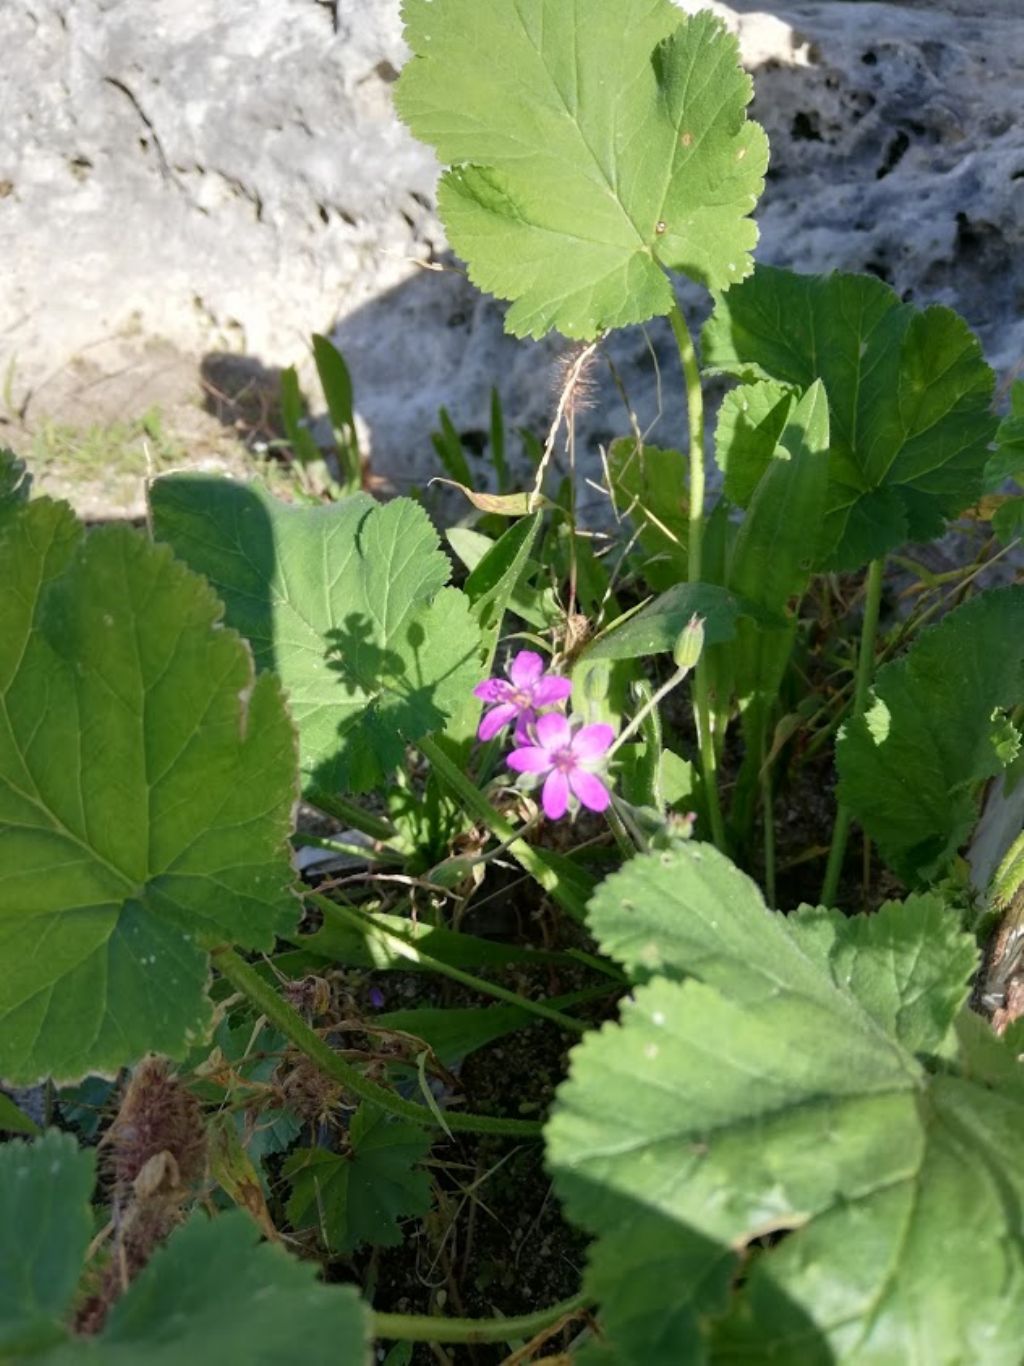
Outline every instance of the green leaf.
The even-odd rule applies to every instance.
[[[999,540],[1005,545],[1024,537],[1024,497],[1009,498],[998,507],[992,517],[992,529]]]
[[[0,535],[0,848],[0,1075],[25,1084],[51,1074],[58,1081],[114,1071],[152,1049],[179,1058],[209,1024],[207,942],[267,950],[298,916],[287,840],[297,788],[294,732],[273,677],[255,679],[250,652],[234,633],[220,628],[221,607],[208,585],[160,547],[124,525],[99,528],[86,537],[68,508],[42,499],[14,515]]]
[[[414,52],[395,91],[399,112],[417,137],[432,145],[448,169],[440,185],[439,204],[449,239],[479,287],[513,302],[505,324],[514,335],[538,337],[554,327],[569,337],[584,337],[670,311],[674,296],[665,269],[680,271],[713,288],[725,287],[747,274],[758,233],[749,216],[763,187],[768,145],[762,129],[744,118],[753,85],[739,65],[737,41],[711,13],[683,16],[668,0],[589,0],[585,20],[562,0],[404,0],[405,38]]]
[[[869,920],[809,909],[790,919],[768,911],[755,885],[710,846],[689,844],[670,854],[639,856],[602,886],[594,899],[591,925],[602,947],[642,976],[654,964],[688,980],[659,976],[638,987],[622,1007],[622,1024],[608,1024],[577,1047],[547,1130],[548,1162],[570,1218],[598,1237],[585,1287],[607,1300],[604,1323],[613,1360],[655,1366],[686,1360],[887,1361],[1016,1363],[1024,1320],[1024,1248],[1017,1132],[1024,1119],[1024,1089],[994,1090],[990,1079],[1004,1073],[988,1059],[979,1085],[976,1047],[961,1074],[954,1026],[977,956],[954,916],[933,896],[890,905]],[[776,1232],[787,1235],[749,1257],[722,1314],[729,1258]],[[655,1304],[647,1277],[629,1279],[628,1270],[645,1264],[656,1270],[662,1294]],[[613,1277],[613,1257],[624,1247],[626,1276]],[[946,1055],[943,1069],[929,1070],[936,1052]],[[703,1354],[693,1344],[700,1329],[706,1338]]]
[[[86,1249],[94,1230],[89,1202],[94,1182],[94,1154],[79,1150],[73,1138],[53,1130],[30,1145],[17,1139],[0,1146],[0,1360],[17,1360],[63,1337],[63,1321],[77,1286]]]
[[[398,1220],[425,1214],[430,1205],[430,1181],[426,1172],[414,1167],[428,1152],[431,1140],[422,1128],[395,1119],[365,1101],[353,1116],[348,1134],[348,1153],[339,1155],[322,1148],[298,1150],[285,1164],[284,1175],[293,1188],[286,1212],[296,1228],[317,1227],[332,1253],[349,1253],[362,1245],[395,1246],[401,1242]]]
[[[768,378],[803,390],[820,377],[828,394],[831,424],[830,482],[824,540],[832,548],[827,563],[851,570],[888,552],[905,540],[926,540],[940,533],[945,519],[959,514],[979,496],[995,422],[989,413],[995,378],[983,359],[980,345],[959,316],[939,306],[921,312],[901,303],[895,292],[874,277],[836,274],[817,278],[759,266],[751,278],[717,298],[715,310],[703,333],[702,352],[706,367],[747,380]]]
[[[10,1096],[6,1092],[0,1091],[0,1132],[32,1136],[37,1136],[41,1131],[36,1122],[28,1115],[24,1113]]]
[[[202,1214],[195,1214],[155,1255],[113,1308],[99,1337],[79,1339],[47,1355],[44,1366],[183,1366],[221,1366],[235,1362],[253,1366],[277,1366],[294,1358],[300,1340],[303,1366],[370,1366],[370,1318],[354,1287],[318,1284],[315,1265],[286,1255],[277,1245],[262,1243],[247,1215],[235,1210],[211,1220]]]
[[[281,371],[280,386],[280,400],[282,424],[295,457],[303,464],[311,465],[322,460],[322,452],[305,424],[306,408],[299,384],[297,372],[292,365]]]
[[[715,436],[715,458],[724,475],[724,491],[727,498],[738,506],[747,507],[759,482],[772,461],[796,395],[792,387],[768,379],[738,386],[726,394],[719,410]]]
[[[31,476],[27,473],[25,464],[14,456],[13,452],[4,447],[0,447],[0,524],[6,514],[28,500],[31,486]]]
[[[509,1005],[495,1005],[483,1007],[415,1008],[382,1013],[373,1017],[376,1024],[410,1034],[424,1041],[443,1065],[451,1068],[471,1053],[508,1034],[537,1025],[541,1021],[537,1015],[521,1007]],[[592,997],[591,991],[585,990],[544,1000],[544,1004],[554,1009],[564,1009]]]
[[[978,783],[1001,772],[1017,745],[1000,710],[1024,702],[1024,588],[1013,587],[984,594],[950,613],[940,624],[922,632],[904,657],[879,669],[865,716],[848,721],[835,746],[840,798],[871,837],[890,866],[909,884],[937,877],[973,828],[979,809]]]
[[[726,589],[715,585],[682,583],[662,594],[618,626],[614,625],[585,650],[582,657],[585,661],[643,658],[655,653],[671,653],[680,634],[695,613],[704,619],[706,644],[713,645],[735,638],[737,618],[754,610]]]
[[[313,355],[331,421],[343,487],[348,491],[358,490],[361,482],[361,461],[353,408],[353,389],[350,375],[343,356],[328,338],[315,333],[312,338]]]
[[[608,454],[609,473],[619,515],[627,515],[639,530],[638,541],[644,553],[643,577],[655,592],[666,590],[687,578],[688,508],[686,459],[680,452],[651,445],[627,437],[613,441]]]
[[[1024,381],[1018,379],[1011,388],[1011,411],[1001,422],[996,432],[995,442],[996,448],[986,464],[984,474],[984,491],[988,493],[998,493],[1007,481],[1013,479],[1024,485]]]
[[[458,967],[502,967],[511,964],[564,964],[572,961],[563,954],[505,944],[403,917],[375,912],[373,922],[410,940],[432,957]],[[396,953],[377,938],[371,939],[346,922],[334,917],[326,906],[322,906],[323,923],[312,935],[291,936],[291,942],[303,949],[342,964],[379,970],[398,969],[404,972],[415,971],[417,966],[408,956]]]
[[[461,439],[446,408],[442,406],[439,413],[441,429],[440,433],[432,433],[431,441],[444,469],[457,486],[468,492],[472,488],[473,478],[462,445]]]
[[[806,589],[816,558],[815,534],[824,512],[828,480],[829,418],[825,388],[816,380],[800,400],[791,405],[777,446],[749,501],[748,510],[735,541],[729,572],[729,587],[741,597],[772,612],[783,612],[790,599]]]
[[[383,783],[388,773],[403,762],[406,743],[442,727],[478,680],[479,635],[463,593],[444,587],[451,570],[426,513],[410,500],[398,499],[382,507],[363,494],[318,507],[288,507],[258,487],[211,477],[173,476],[157,481],[151,492],[156,535],[170,542],[179,556],[209,579],[225,602],[227,622],[251,641],[259,669],[273,669],[285,685],[299,732],[302,769],[308,784],[326,790],[367,791]]]

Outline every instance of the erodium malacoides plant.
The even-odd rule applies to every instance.
[[[278,499],[261,483],[176,473],[151,487],[151,530],[83,526],[66,504],[36,497],[12,453],[0,467],[0,1078],[0,1348],[5,1362],[350,1362],[411,1360],[403,1343],[474,1344],[475,1358],[664,1366],[723,1361],[1018,1366],[1024,1340],[1022,982],[1024,587],[980,591],[975,565],[919,580],[911,612],[898,611],[885,570],[968,512],[982,561],[1015,561],[1024,479],[1024,385],[996,410],[994,376],[966,322],[945,307],[913,307],[873,276],[806,276],[752,260],[768,150],[733,36],[712,12],[685,13],[667,0],[404,0],[409,60],[397,86],[397,111],[443,166],[437,198],[452,247],[516,336],[578,340],[599,378],[602,340],[617,327],[669,320],[690,424],[657,446],[628,431],[603,452],[605,523],[578,524],[570,402],[519,489],[495,397],[491,486],[477,489],[448,418],[437,444],[473,511],[447,534],[459,577],[421,501],[359,492],[349,372],[318,340],[345,474],[330,497]],[[501,1198],[502,1182],[476,1190],[508,1161],[515,1206],[535,1231],[559,1201],[577,1283],[529,1300],[543,1241],[489,1280],[473,1271],[461,1220]],[[513,1033],[548,1060],[479,1094],[462,1060]],[[516,941],[472,933],[472,910],[497,896],[515,911]],[[448,977],[451,992],[394,1003],[392,970]],[[709,296],[698,346],[676,295],[684,276]],[[143,1104],[156,1087],[190,1128],[185,1146]],[[109,1162],[134,1134],[147,1136],[143,1163],[112,1181]],[[468,1316],[453,1317],[427,1287],[447,1265]],[[388,1285],[422,1283],[420,1313],[393,1313]],[[524,1093],[573,1044],[555,1098]],[[705,378],[728,385],[705,453]],[[379,1273],[408,1239],[420,1278]],[[40,1134],[19,1088],[41,1085],[49,1129]]]

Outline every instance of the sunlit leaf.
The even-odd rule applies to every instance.
[[[715,458],[724,475],[724,491],[727,498],[738,506],[746,507],[775,453],[791,408],[797,396],[793,387],[770,380],[761,380],[737,386],[725,395],[718,413],[715,438]]]
[[[440,187],[439,204],[450,241],[479,287],[512,302],[505,325],[517,336],[539,336],[553,328],[577,338],[668,312],[674,297],[665,269],[682,272],[716,289],[746,275],[757,234],[749,216],[762,189],[768,146],[762,129],[744,118],[753,87],[739,64],[736,39],[708,11],[686,17],[668,0],[589,0],[585,14],[559,0],[404,0],[406,38],[414,53],[396,89],[398,110],[417,137],[433,145],[447,170]]]
[[[1016,1363],[1024,1324],[1024,1248],[1017,1132],[1024,1121],[1024,1088],[994,1085],[1012,1064],[1009,1047],[979,1075],[977,1046],[959,1062],[960,1035],[954,1026],[978,958],[973,943],[937,896],[918,897],[866,919],[806,908],[790,919],[767,910],[755,885],[709,845],[688,844],[671,853],[639,856],[603,884],[593,902],[591,925],[601,946],[643,981],[622,1004],[622,1024],[608,1024],[577,1047],[546,1132],[549,1164],[570,1217],[598,1237],[585,1284],[604,1303],[603,1326],[612,1360],[638,1366],[730,1360],[828,1362]],[[626,1275],[613,1275],[620,1248]],[[732,1258],[747,1251],[739,1278]]]
[[[179,556],[208,578],[225,602],[228,623],[251,641],[259,669],[274,669],[284,684],[299,731],[302,766],[308,784],[329,791],[371,789],[404,760],[405,744],[441,727],[478,680],[479,635],[463,593],[445,587],[451,568],[426,513],[412,501],[400,498],[382,507],[363,494],[318,507],[286,506],[257,486],[195,476],[171,476],[154,484],[152,498],[156,535],[170,542]]]

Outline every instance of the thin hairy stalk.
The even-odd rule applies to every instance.
[[[427,1107],[408,1101],[370,1080],[333,1050],[250,964],[228,946],[214,948],[211,956],[216,969],[326,1075],[336,1081],[350,1093],[376,1104],[389,1113],[431,1129],[440,1129],[437,1120]],[[539,1122],[470,1114],[451,1110],[444,1115],[449,1129],[470,1132],[498,1134],[521,1138],[540,1138],[543,1127]]]
[[[520,1008],[574,1033],[584,1033],[587,1027],[584,1023],[557,1010],[476,976],[434,957],[419,947],[416,942],[376,922],[372,916],[313,892],[308,892],[305,898],[348,924],[368,940],[375,938],[386,944],[400,956],[426,967],[476,991]]]
[[[638,848],[631,837],[621,817],[612,802],[606,809],[605,816],[608,825],[612,832],[621,855],[627,860],[633,857]]]
[[[652,694],[647,699],[631,721],[618,736],[606,754],[606,759],[610,759],[620,747],[638,731],[649,716],[666,696],[685,679],[690,672],[690,666],[684,666],[676,669],[667,681]]]
[[[482,1319],[443,1318],[426,1315],[410,1315],[379,1313],[373,1314],[373,1331],[376,1338],[387,1340],[462,1344],[506,1342],[533,1335],[562,1318],[569,1318],[588,1307],[593,1301],[582,1293],[547,1308],[527,1315]]]
[[[641,805],[651,805],[661,814],[665,813],[661,781],[661,762],[663,750],[663,738],[660,712],[656,706],[650,708],[640,725],[640,735],[643,746],[643,755],[638,765],[638,776],[642,793]],[[653,699],[650,685],[643,679],[634,684],[635,692],[644,708]]]
[[[595,886],[593,879],[584,871],[548,851],[527,843],[501,814],[496,811],[435,737],[427,737],[417,742],[418,749],[431,764],[439,779],[448,786],[470,816],[484,825],[501,841],[506,842],[508,851],[535,880],[570,916],[581,922],[585,919],[586,903]]]
[[[674,304],[669,318],[678,348],[685,386],[689,431],[689,509],[688,532],[688,579],[692,584],[701,582],[705,492],[703,396],[699,368],[693,342],[678,304]],[[694,705],[700,757],[713,840],[719,849],[726,850],[726,837],[717,784],[717,759],[715,751],[706,663],[702,658],[696,666],[694,681]]]
[[[875,648],[885,561],[881,557],[870,564],[867,577],[864,611],[853,704],[851,714],[855,718],[861,716],[864,711],[875,665]],[[838,807],[826,872],[821,895],[821,904],[828,907],[834,904],[844,859],[851,818],[850,811],[840,803]]]
[[[583,372],[603,339],[599,338],[587,346],[578,354],[570,368],[564,384],[538,467],[533,488],[528,499],[528,511],[532,512],[541,506],[542,488],[558,434]]]

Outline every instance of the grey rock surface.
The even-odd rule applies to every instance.
[[[333,330],[350,364],[374,471],[396,488],[422,482],[437,470],[428,434],[443,403],[462,432],[485,431],[491,384],[498,384],[510,423],[543,432],[551,412],[563,342],[521,344],[503,336],[500,309],[470,287],[449,257],[433,205],[435,160],[403,130],[391,110],[391,84],[404,59],[397,0],[162,0],[6,0],[0,9],[0,366],[23,411],[46,412],[72,391],[78,414],[145,402],[156,367],[192,375],[191,403],[220,356],[245,356],[269,370],[304,359],[310,332]],[[852,0],[737,0],[714,6],[738,33],[758,90],[754,111],[772,138],[772,167],[761,209],[761,259],[806,270],[871,269],[916,303],[947,302],[967,315],[1004,378],[1024,359],[1024,18],[1017,5],[954,0],[923,7]],[[657,324],[617,336],[607,350],[639,421],[666,444],[678,441],[685,427],[666,330]],[[628,429],[626,407],[606,370],[596,405],[581,421],[580,446],[597,476],[599,443]],[[698,321],[704,303],[695,289],[682,295]]]

